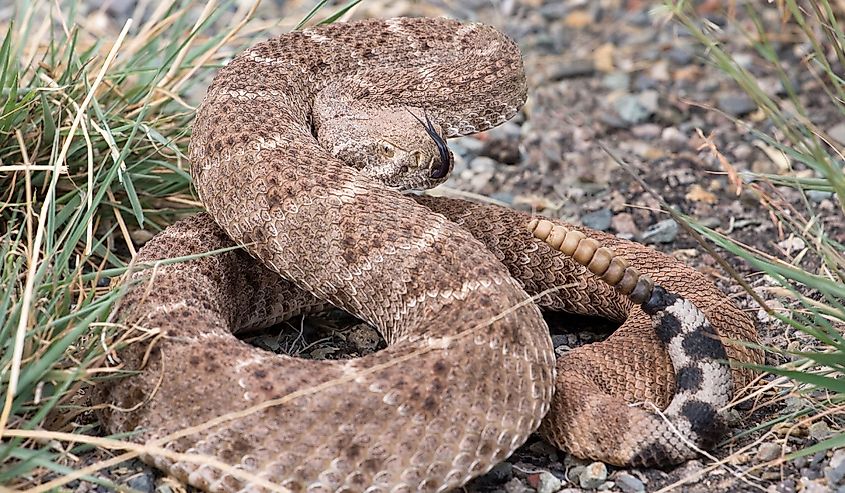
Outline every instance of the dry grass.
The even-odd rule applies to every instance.
[[[118,33],[103,10],[87,12],[81,2],[22,2],[0,8],[0,28],[4,33],[0,47],[0,210],[0,282],[7,287],[0,295],[0,377],[3,405],[0,415],[0,484],[18,488],[34,487],[36,492],[60,486],[77,477],[103,483],[90,474],[104,465],[82,468],[79,455],[93,446],[128,451],[136,456],[140,448],[128,442],[95,437],[96,427],[84,419],[78,396],[90,383],[113,374],[106,357],[116,331],[108,315],[121,292],[108,290],[109,280],[126,272],[135,246],[182,215],[195,212],[200,206],[191,191],[185,152],[196,102],[211,74],[226,59],[259,37],[295,26],[300,19],[259,22],[254,17],[258,3],[170,1],[139,1],[132,17],[143,21],[126,23]],[[321,12],[323,1],[307,17],[313,21],[331,21],[357,2],[333,12]]]

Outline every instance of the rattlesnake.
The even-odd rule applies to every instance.
[[[709,328],[698,310],[676,294],[695,303],[723,337],[755,340],[753,323],[700,274],[669,257],[623,239],[558,222],[538,222],[525,213],[457,200],[399,194],[400,189],[430,187],[446,179],[453,162],[442,138],[485,130],[509,119],[524,102],[526,91],[519,50],[511,40],[490,27],[441,19],[393,19],[342,23],[293,33],[255,45],[219,71],[197,113],[190,149],[195,187],[210,212],[180,221],[150,241],[137,256],[141,263],[245,244],[249,254],[235,250],[137,273],[116,314],[131,329],[158,335],[151,344],[132,343],[117,353],[125,368],[141,372],[100,386],[98,398],[111,404],[100,416],[109,432],[131,432],[150,447],[145,459],[188,483],[214,492],[277,486],[295,491],[379,491],[442,490],[459,486],[503,460],[538,427],[545,438],[577,455],[619,464],[651,465],[682,460],[692,454],[681,436],[705,445],[713,441],[715,403],[725,402],[726,394],[699,409],[707,416],[669,408],[666,422],[648,407],[628,407],[625,402],[650,401],[659,407],[696,400],[708,385],[695,370],[684,376],[681,367],[697,357],[692,333],[717,356],[723,345],[704,336]],[[264,352],[238,340],[231,334],[336,305],[377,327],[388,343],[387,349],[358,359],[309,361]],[[671,292],[648,289],[643,304],[666,330],[656,332],[647,313],[560,250],[563,226],[594,238],[587,264],[601,243]],[[625,323],[606,341],[573,350],[557,361],[539,308],[607,317]],[[726,355],[741,361],[759,361],[758,352],[729,344]],[[696,325],[680,327],[670,312],[682,304]],[[660,337],[680,356],[677,396],[673,368]],[[748,374],[733,370],[734,386],[744,384]]]

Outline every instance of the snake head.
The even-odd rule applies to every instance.
[[[431,120],[422,110],[405,108],[368,108],[352,113],[322,121],[317,133],[318,141],[336,157],[385,185],[396,190],[421,190],[434,187],[447,179],[453,167],[453,157],[446,143],[442,128]]]

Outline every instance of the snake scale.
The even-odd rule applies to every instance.
[[[760,353],[742,346],[721,344],[718,337],[755,341],[754,323],[701,274],[666,255],[614,236],[494,206],[400,193],[435,186],[447,178],[453,163],[444,138],[484,131],[513,117],[526,99],[526,87],[519,50],[511,40],[491,27],[442,19],[391,19],[340,23],[292,33],[254,45],[219,71],[197,112],[190,147],[194,185],[209,212],[179,221],[147,243],[136,259],[143,263],[241,245],[246,247],[135,273],[116,314],[132,335],[155,335],[151,343],[130,343],[117,352],[123,367],[135,374],[99,385],[98,399],[109,404],[100,416],[108,432],[135,432],[131,439],[148,444],[145,460],[196,487],[217,492],[281,488],[292,491],[442,491],[462,485],[506,458],[534,432],[571,453],[616,464],[649,465],[676,463],[694,455],[688,445],[709,446],[718,435],[720,421],[716,411],[749,376],[713,360],[720,357],[759,362]],[[268,353],[238,340],[236,334],[332,306],[342,308],[377,328],[388,343],[385,350],[353,360],[306,360]],[[601,316],[623,323],[608,340],[573,350],[557,360],[540,309]],[[627,405],[647,401],[664,410],[665,419],[649,407]]]

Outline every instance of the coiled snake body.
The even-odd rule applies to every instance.
[[[442,19],[390,19],[332,25],[282,36],[251,47],[219,72],[197,114],[190,149],[195,185],[209,212],[173,225],[142,248],[140,262],[204,252],[241,243],[250,254],[237,250],[139,273],[118,310],[127,326],[161,330],[153,345],[133,344],[119,353],[126,368],[142,370],[137,375],[102,386],[99,398],[114,405],[101,416],[109,432],[139,431],[135,439],[161,448],[144,458],[184,481],[212,492],[278,486],[295,491],[440,491],[461,485],[504,459],[538,427],[544,437],[576,454],[618,464],[652,464],[681,461],[692,454],[684,440],[706,445],[714,439],[714,404],[699,405],[698,397],[712,391],[696,361],[717,353],[698,354],[685,346],[708,327],[700,315],[694,327],[668,314],[685,297],[690,315],[704,313],[722,337],[754,340],[754,329],[749,319],[698,273],[667,256],[606,234],[582,230],[670,292],[652,300],[651,318],[672,318],[677,330],[655,331],[649,314],[556,247],[534,237],[526,214],[487,205],[399,194],[400,189],[430,187],[446,179],[452,163],[442,138],[482,131],[509,119],[526,99],[520,54],[514,43],[492,28]],[[237,340],[232,334],[329,306],[336,305],[375,326],[389,343],[387,349],[355,360],[309,361],[265,352]],[[608,317],[625,323],[609,340],[571,351],[557,362],[539,308]],[[629,407],[625,402],[650,401],[663,409],[675,395],[664,420],[647,407]],[[760,357],[748,349],[727,346],[727,356],[749,362]],[[533,222],[532,227],[553,238],[551,224]],[[670,361],[664,342],[683,359]],[[557,286],[532,303],[529,295]],[[734,385],[741,385],[746,375],[734,370]]]

